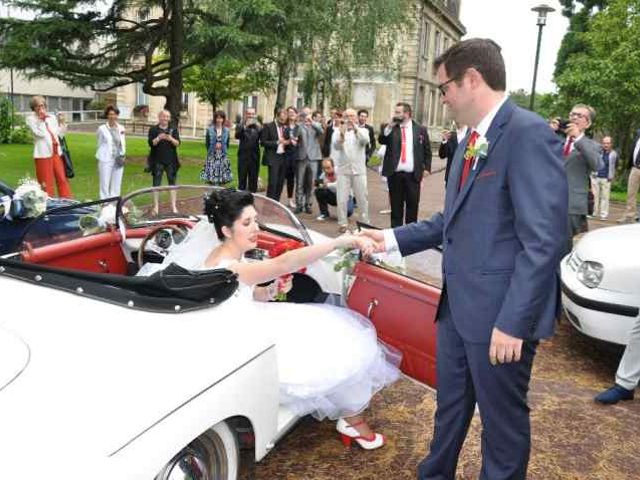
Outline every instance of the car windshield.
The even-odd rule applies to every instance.
[[[203,218],[204,198],[216,187],[198,186],[179,186],[175,187],[161,187],[139,190],[123,198],[120,205],[120,216],[127,228],[135,228],[151,226],[172,219],[185,219],[195,221]],[[305,228],[293,214],[280,203],[258,194],[254,194],[254,206],[257,212],[260,225],[262,229],[287,236],[310,244],[311,240]]]
[[[22,239],[22,245],[26,248],[35,248],[59,243],[75,239],[89,236],[116,228],[116,215],[118,198],[75,204],[49,210],[32,220],[25,230]]]

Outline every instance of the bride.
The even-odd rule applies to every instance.
[[[367,238],[345,235],[327,242],[290,251],[276,258],[250,263],[244,261],[243,256],[249,250],[256,248],[259,230],[258,220],[252,193],[221,188],[212,192],[205,200],[205,211],[210,223],[200,222],[185,241],[162,263],[175,262],[188,269],[206,269],[225,268],[238,274],[239,290],[225,303],[238,315],[255,315],[255,302],[261,302],[259,309],[259,320],[276,338],[281,403],[300,416],[310,414],[319,420],[326,418],[337,420],[337,428],[345,445],[349,447],[354,439],[363,449],[374,449],[385,445],[384,436],[371,430],[362,415],[376,392],[398,379],[400,354],[377,342],[376,330],[366,318],[350,310],[323,304],[299,304],[272,302],[278,294],[291,289],[291,283],[280,278],[310,264],[338,248],[359,248],[364,251],[371,249]],[[258,286],[276,280],[266,287]]]

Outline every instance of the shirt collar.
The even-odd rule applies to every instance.
[[[478,132],[481,137],[485,137],[495,117],[500,109],[508,99],[508,95],[505,95],[483,119],[479,123],[476,128],[471,129]]]

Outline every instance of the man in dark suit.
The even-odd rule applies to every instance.
[[[417,221],[420,196],[420,188],[423,175],[431,170],[432,153],[427,129],[412,120],[412,111],[410,105],[406,103],[398,103],[395,108],[395,113],[391,120],[380,134],[379,143],[387,146],[383,162],[382,175],[387,178],[391,210],[391,228]]]
[[[367,123],[368,119],[368,112],[365,108],[358,111],[358,123],[361,128],[366,128],[369,133],[369,138],[370,142],[366,150],[366,164],[368,165],[370,159],[376,149],[376,144],[375,133],[373,127]]]
[[[445,171],[445,186],[447,184],[452,161],[458,146],[463,140],[467,133],[467,126],[463,126],[454,130],[445,130],[442,134],[442,141],[439,148],[439,157],[442,159],[447,159]]]
[[[477,404],[482,422],[482,464],[480,480],[525,480],[530,452],[530,422],[527,395],[532,367],[538,340],[552,335],[560,306],[558,268],[564,244],[562,233],[567,229],[568,186],[562,158],[562,142],[538,115],[520,108],[505,96],[506,74],[500,47],[491,40],[469,39],[454,45],[435,61],[442,100],[458,123],[469,125],[471,132],[458,149],[454,159],[446,192],[444,211],[427,220],[391,230],[362,232],[378,242],[378,251],[399,249],[404,256],[443,245],[443,289],[438,309],[437,350],[437,372],[438,386],[434,433],[428,457],[419,465],[419,480],[454,480],[459,455]]]
[[[326,125],[324,138],[322,148],[322,152],[323,158],[327,158],[331,157],[332,151],[332,140],[334,128],[339,128],[342,121],[342,112],[337,109],[331,109],[331,118],[327,121]],[[333,158],[334,162],[337,159]]]
[[[238,188],[241,190],[248,190],[253,193],[257,191],[260,162],[260,138],[261,126],[256,120],[256,113],[254,107],[248,107],[245,111],[245,116],[244,121],[237,122],[235,133],[235,138],[239,140],[238,157]]]
[[[290,141],[285,139],[284,131],[287,118],[287,112],[283,109],[278,109],[275,121],[264,126],[261,132],[260,138],[260,142],[264,148],[263,159],[263,164],[268,166],[268,179],[267,196],[277,201],[279,201],[283,189],[286,171],[285,156],[285,147]]]

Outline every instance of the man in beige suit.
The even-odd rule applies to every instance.
[[[369,144],[369,133],[367,129],[359,127],[357,119],[357,112],[353,109],[347,109],[344,113],[344,122],[338,126],[334,126],[332,145],[336,156],[335,160],[337,179],[337,203],[339,230],[343,234],[347,229],[348,224],[347,215],[347,207],[351,190],[353,190],[357,203],[360,220],[365,223],[369,223],[366,166],[366,151]]]

